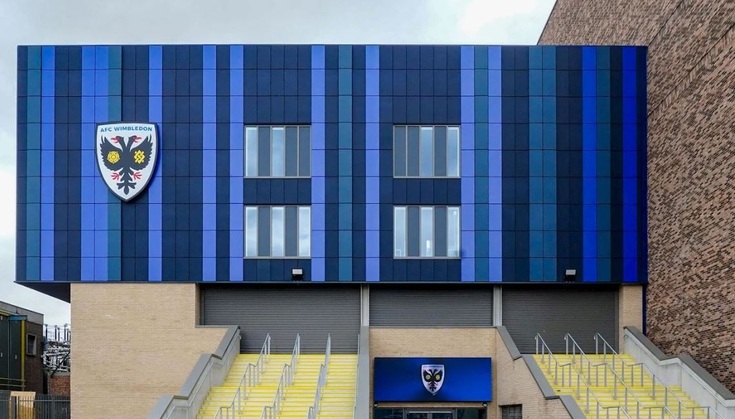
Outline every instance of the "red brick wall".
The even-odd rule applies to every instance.
[[[70,396],[70,377],[69,373],[58,373],[58,372],[48,379],[48,394],[56,396]]]
[[[540,39],[540,44],[632,44],[649,46],[648,91],[649,277],[647,323],[649,337],[667,353],[687,352],[731,390],[735,391],[735,27],[735,2],[731,0],[558,0]]]

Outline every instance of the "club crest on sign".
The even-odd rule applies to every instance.
[[[154,173],[157,160],[158,146],[158,137],[155,124],[147,123],[111,123],[97,125],[96,142],[95,150],[100,173],[109,189],[123,201],[129,201],[141,193],[151,180]]]
[[[425,364],[421,366],[421,377],[423,385],[427,391],[429,391],[432,395],[436,395],[441,388],[443,384],[445,376],[445,367],[441,364]]]

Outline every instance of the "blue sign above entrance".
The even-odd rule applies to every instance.
[[[374,402],[488,402],[492,400],[491,358],[374,358]]]

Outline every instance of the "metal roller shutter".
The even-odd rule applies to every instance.
[[[301,334],[301,350],[305,353],[323,353],[328,333],[332,338],[332,351],[336,353],[356,353],[360,321],[360,292],[358,287],[338,287],[332,288],[295,286],[268,287],[212,286],[201,288],[202,314],[202,323],[206,325],[240,325],[242,333],[241,352],[258,352],[267,334],[271,334],[271,350],[275,353],[286,353],[292,350],[297,332]]]
[[[521,353],[535,353],[535,335],[539,332],[553,352],[565,353],[564,335],[569,332],[586,353],[595,353],[593,336],[599,332],[617,350],[616,326],[617,322],[617,290],[603,289],[559,289],[520,287],[503,287],[503,322]]]
[[[430,288],[419,289],[415,287],[397,288],[382,288],[372,287],[370,291],[370,326],[387,327],[485,327],[492,326],[492,289],[467,288],[463,289],[451,288]]]

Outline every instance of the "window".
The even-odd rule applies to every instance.
[[[245,206],[245,258],[310,258],[311,226],[311,219],[310,206]]]
[[[306,126],[246,126],[245,131],[245,177],[310,177],[311,169],[310,165],[311,161],[310,127]]]
[[[459,207],[431,206],[399,206],[394,208],[394,258],[460,258],[460,224]]]
[[[26,353],[27,355],[36,356],[38,352],[37,342],[37,338],[36,336],[31,334],[27,334],[26,337]]]
[[[509,405],[505,406],[501,406],[501,419],[522,419],[522,405]]]
[[[460,142],[459,127],[455,126],[395,126],[394,131],[394,177],[459,177],[459,170]]]

